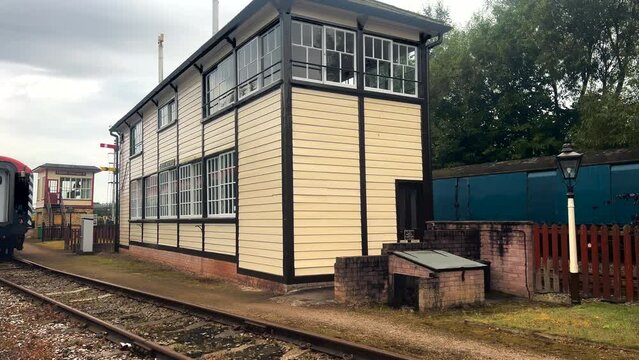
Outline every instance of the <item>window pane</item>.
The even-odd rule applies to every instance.
[[[336,49],[343,52],[345,49],[345,36],[344,31],[336,31]]]
[[[326,65],[327,65],[326,71],[327,77],[326,81],[336,82],[340,82],[340,57],[339,53],[332,51],[327,51]]]
[[[374,56],[376,58],[382,58],[382,40],[380,39],[374,39],[374,49],[375,47]]]
[[[391,73],[391,66],[390,62],[383,61],[379,61],[379,88],[382,89],[389,90],[390,88],[390,81],[389,77]]]
[[[327,28],[326,31],[326,48],[329,50],[335,50],[335,30],[331,28]]]
[[[401,46],[399,47],[400,51],[400,63],[406,65],[407,63],[407,47],[405,46]]]
[[[349,32],[350,33],[346,33],[346,52],[353,54],[355,53],[355,36],[354,34]]]
[[[320,50],[314,49],[310,48],[312,49],[308,49],[308,55],[309,57],[308,62],[312,64],[316,64],[318,66],[309,65],[308,70],[308,78],[315,80],[322,80],[322,51]]]
[[[410,47],[407,55],[407,62],[409,66],[415,67],[416,65],[417,54],[416,53],[416,48],[414,47]]]
[[[393,79],[393,91],[398,93],[402,93],[403,91],[403,81],[400,79],[396,79],[398,78],[402,78],[403,76],[403,67],[400,65],[393,65],[393,70],[395,79]]]
[[[342,83],[354,85],[355,83],[354,60],[354,55],[342,54],[341,58],[342,60]]]
[[[369,57],[373,57],[373,39],[370,37],[365,37],[365,56]]]
[[[303,32],[302,30],[303,39],[302,44],[305,46],[312,46],[312,26],[308,24],[303,24]]]
[[[390,62],[390,54],[391,46],[391,42],[389,41],[384,40],[383,45],[383,59],[385,60],[389,60]]]
[[[320,49],[323,47],[322,44],[323,42],[322,27],[318,26],[313,26],[313,46],[316,48]]]
[[[301,23],[297,22],[293,22],[292,25],[292,43],[295,44],[300,45],[302,44],[301,37],[301,31],[302,33],[301,26],[302,28]]]

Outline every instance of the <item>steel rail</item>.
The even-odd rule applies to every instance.
[[[111,335],[112,339],[116,339],[128,341],[135,348],[142,349],[159,359],[166,359],[187,360],[191,358],[175,351],[143,338],[131,332],[99,319],[95,317],[44,295],[0,277],[0,282],[10,287],[18,290],[36,299],[53,306],[65,312],[82,321],[93,325]]]
[[[135,289],[88,277],[59,270],[28,260],[16,257],[15,260],[53,273],[71,277],[83,282],[88,283],[122,292],[139,298],[148,299],[176,308],[196,313],[211,318],[215,321],[228,325],[245,327],[255,333],[264,333],[281,340],[344,359],[363,360],[410,360],[414,358],[337,338],[322,335],[274,323],[245,316],[238,315],[218,309],[202,306]]]

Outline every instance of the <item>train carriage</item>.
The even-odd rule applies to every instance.
[[[28,166],[17,160],[8,157],[0,156],[0,256],[12,256],[14,249],[21,250],[23,246],[25,235],[28,229],[32,228],[33,224],[31,219],[32,207],[32,200],[33,178],[32,171]]]

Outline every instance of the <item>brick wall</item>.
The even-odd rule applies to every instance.
[[[432,222],[428,224],[425,239],[431,239],[437,236],[438,240],[432,246],[439,244],[448,244],[452,247],[463,246],[471,247],[460,251],[470,254],[475,253],[479,244],[479,257],[464,256],[473,259],[479,259],[490,262],[490,289],[514,295],[531,298],[533,289],[533,252],[532,223],[524,222]],[[467,233],[467,238],[455,234]],[[450,250],[441,249],[463,256]],[[447,236],[449,236],[448,240],[441,239]],[[474,238],[470,235],[474,234]]]
[[[388,267],[388,256],[361,256],[359,257],[341,257],[336,259],[335,268],[334,287],[335,301],[342,303],[378,303],[387,301]]]
[[[188,272],[206,278],[220,278],[230,280],[237,283],[267,290],[277,293],[284,293],[289,290],[286,285],[272,281],[249,276],[242,275],[237,273],[235,263],[186,254],[163,250],[131,245],[128,251],[121,249],[122,253],[135,257],[179,270]]]
[[[417,265],[407,260],[394,255],[390,255],[388,260],[389,264],[388,268],[389,270],[389,274],[398,274],[416,277],[423,278],[429,277],[434,273],[425,267]]]
[[[465,271],[453,271],[436,273],[437,277],[420,279],[419,286],[419,310],[423,311],[430,308],[440,308],[440,309],[468,304],[482,304],[485,300],[483,270],[467,270]]]
[[[400,243],[391,243],[383,244],[382,254],[386,255],[394,251],[436,250],[441,250],[466,258],[475,260],[480,259],[480,250],[479,233],[478,229],[469,228],[467,229],[452,229],[444,228],[438,225],[433,229],[430,223],[429,229],[425,231],[423,242]]]

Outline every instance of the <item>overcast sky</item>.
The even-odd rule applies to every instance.
[[[113,143],[107,129],[118,120],[157,84],[157,34],[165,32],[165,74],[167,75],[211,37],[211,0],[0,0],[0,155],[14,157],[33,167],[48,162],[103,166],[108,164],[108,152],[98,147],[100,143]],[[443,0],[450,9],[455,25],[463,25],[482,5],[484,0]],[[250,0],[220,0],[220,21],[222,27],[247,4]],[[107,190],[108,174],[99,174],[96,179],[95,202],[105,202],[110,198]],[[381,0],[409,10],[420,11],[425,0]]]

